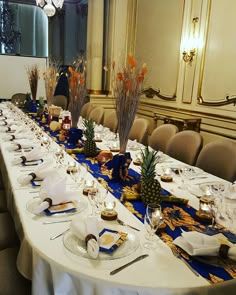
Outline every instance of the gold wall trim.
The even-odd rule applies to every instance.
[[[175,93],[172,97],[169,97],[165,96],[160,93],[160,89],[156,90],[154,88],[150,87],[149,88],[145,88],[142,92],[147,98],[154,98],[154,96],[156,96],[164,100],[169,101],[176,101],[176,97]]]
[[[88,90],[88,93],[94,95],[99,95],[100,93],[100,95],[104,94],[102,90],[90,90],[92,89]]]
[[[205,99],[201,96],[198,97],[198,104],[206,106],[213,106],[213,107],[229,105],[229,104],[233,104],[235,107],[236,103],[236,95],[226,95],[225,99],[221,101],[212,102],[206,101],[203,100]]]

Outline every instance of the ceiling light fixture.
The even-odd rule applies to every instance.
[[[47,16],[50,17],[54,16],[56,12],[56,9],[62,9],[64,2],[64,0],[36,0],[36,2],[37,6],[41,7],[44,11]]]

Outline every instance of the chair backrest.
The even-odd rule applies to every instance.
[[[52,104],[56,106],[60,107],[64,110],[68,109],[67,108],[67,97],[63,95],[56,95],[55,97],[54,95],[51,101]]]
[[[147,120],[143,118],[138,118],[136,119],[135,119],[131,128],[129,135],[129,139],[134,140],[136,139],[139,142],[143,144],[145,144],[147,143],[147,139],[148,133],[149,124],[148,120]]]
[[[12,94],[11,102],[19,107],[24,107],[26,98],[26,94],[24,93],[17,93],[13,95]]]
[[[107,127],[112,131],[116,133],[117,132],[118,122],[116,112],[115,110],[106,110],[104,114],[103,126],[106,127]]]
[[[88,119],[93,119],[93,121],[97,124],[101,124],[103,123],[104,109],[103,107],[95,107],[90,113],[88,117]]]
[[[202,147],[203,141],[203,140],[202,136],[198,132],[191,130],[186,130],[180,132],[176,134],[170,139],[166,149],[166,154],[178,160],[190,165],[195,165],[197,158]]]
[[[172,124],[164,124],[160,126],[159,126],[155,129],[153,131],[148,141],[149,146],[156,150],[156,151],[160,151],[159,150],[165,153],[166,151],[167,145],[172,136],[173,136],[179,131],[177,126],[176,126]]]
[[[201,151],[196,162],[196,166],[202,169],[207,172],[229,181],[231,182],[236,181],[236,143],[228,141],[220,140],[216,140],[218,141],[211,142],[205,145]]]
[[[86,115],[87,117],[87,112],[89,107],[91,103],[89,102],[86,103],[82,106],[80,116],[84,117],[82,118],[87,118]]]

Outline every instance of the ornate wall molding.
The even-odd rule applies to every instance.
[[[206,106],[210,106],[214,107],[223,106],[227,105],[232,104],[235,106],[236,106],[236,95],[232,95],[228,94],[225,97],[225,99],[220,101],[217,101],[213,102],[215,101],[210,102],[208,101],[204,101],[204,98],[201,96],[198,97],[198,104]]]
[[[147,88],[146,88],[141,92],[148,98],[154,98],[154,96],[156,96],[164,100],[169,101],[176,101],[176,97],[175,93],[172,97],[165,96],[160,93],[160,89],[156,90],[151,87]]]

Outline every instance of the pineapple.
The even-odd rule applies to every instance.
[[[157,163],[157,151],[149,150],[149,148],[145,146],[145,149],[142,153],[141,177],[141,198],[142,200],[146,205],[152,203],[160,203],[161,199],[161,186],[158,180],[156,178],[155,180],[156,174],[155,167]]]
[[[94,140],[94,123],[92,119],[87,120],[85,119],[84,119],[83,123],[85,130],[84,129],[84,134],[86,138],[85,142],[84,143],[84,154],[88,157],[95,157],[97,154],[97,148],[96,144]]]

